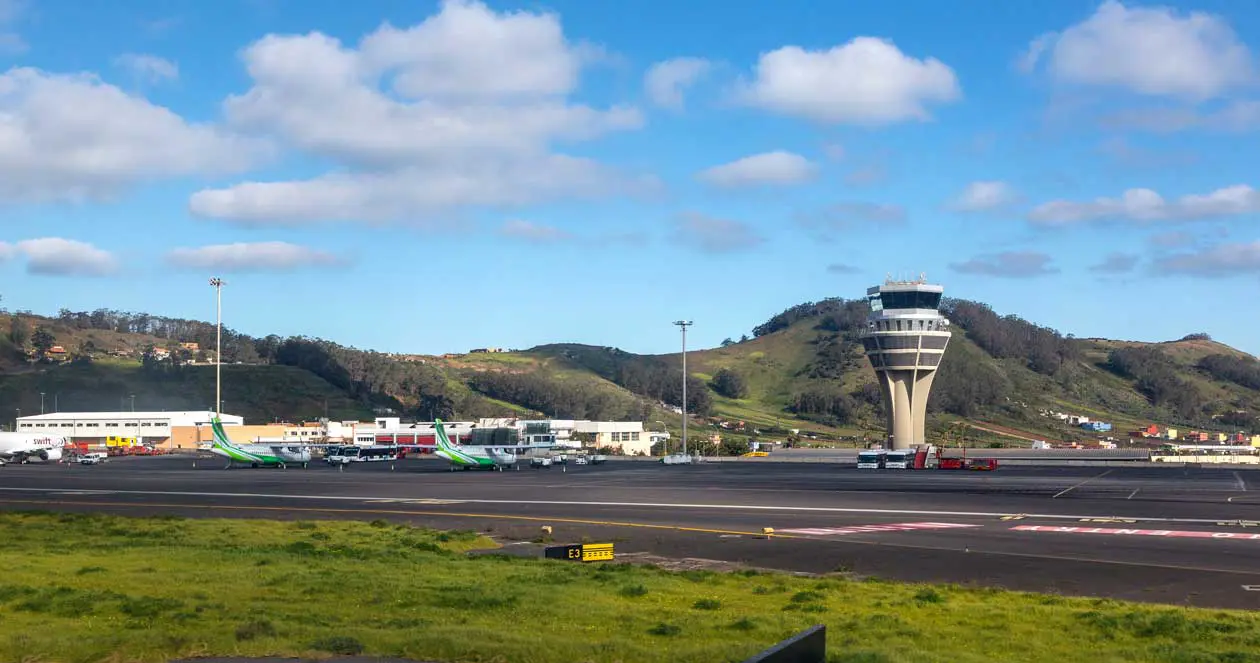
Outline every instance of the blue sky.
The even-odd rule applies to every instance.
[[[84,3],[71,0],[0,0],[0,292],[7,307],[45,312],[103,307],[209,320],[215,312],[210,276],[224,277],[225,324],[252,334],[302,334],[385,351],[432,353],[569,341],[664,353],[677,348],[676,318],[692,318],[691,346],[714,346],[793,304],[833,296],[855,298],[887,275],[925,274],[947,291],[1076,335],[1164,341],[1197,331],[1260,354],[1260,307],[1248,306],[1260,272],[1258,136],[1260,132],[1260,11],[1243,3],[998,2],[806,3],[669,3],[269,0]]]

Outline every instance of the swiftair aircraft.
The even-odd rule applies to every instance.
[[[289,464],[299,464],[304,468],[308,467],[311,457],[310,445],[300,444],[268,444],[256,443],[239,445],[231,442],[223,428],[220,420],[217,416],[212,419],[213,442],[211,450],[214,454],[225,457],[228,461],[224,469],[230,469],[234,463],[249,464],[250,467],[270,466],[284,468]]]
[[[64,448],[69,440],[63,436],[55,436],[39,433],[15,432],[0,432],[0,465],[10,462],[25,463],[32,459],[37,459],[45,461],[59,461],[62,457]]]
[[[504,467],[516,465],[517,461],[516,453],[505,448],[481,447],[466,446],[450,442],[446,434],[441,420],[435,420],[436,446],[435,454],[450,461],[452,471],[456,468],[469,469],[496,469],[501,471]],[[514,445],[507,448],[533,448],[526,445]]]

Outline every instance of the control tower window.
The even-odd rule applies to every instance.
[[[870,295],[868,298],[870,310],[874,312],[880,311],[883,307],[881,301],[881,296],[877,294],[875,295]]]
[[[882,309],[938,309],[942,293],[917,291],[887,291],[880,293],[879,298]],[[877,310],[872,302],[872,310]]]

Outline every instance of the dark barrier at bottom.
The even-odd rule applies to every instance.
[[[826,657],[826,625],[816,625],[748,659],[742,663],[825,663]]]

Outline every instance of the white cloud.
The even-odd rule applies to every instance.
[[[749,225],[738,221],[718,218],[689,211],[678,218],[674,237],[676,241],[706,253],[721,254],[738,252],[752,249],[764,243],[765,239],[756,233]]]
[[[798,184],[808,181],[816,175],[817,167],[807,159],[794,153],[779,150],[745,157],[732,162],[709,168],[697,174],[698,179],[711,185],[723,187],[738,187],[763,184],[780,185]]]
[[[844,179],[845,183],[851,186],[869,186],[878,184],[886,181],[889,177],[888,169],[885,164],[878,162],[872,162],[857,167],[845,174]]]
[[[513,219],[505,222],[499,229],[499,234],[508,237],[539,243],[551,243],[573,239],[572,235],[556,227],[538,224],[520,219]]]
[[[857,37],[845,44],[823,51],[809,51],[796,46],[786,46],[761,55],[756,67],[754,80],[741,88],[737,94],[744,103],[783,114],[831,123],[883,124],[909,120],[926,120],[930,118],[926,105],[933,102],[952,102],[962,96],[954,70],[935,58],[917,59],[906,55],[890,40],[871,37]]]
[[[906,209],[898,205],[863,202],[840,202],[812,211],[797,213],[794,217],[798,224],[819,234],[821,239],[828,241],[835,239],[832,233],[836,232],[903,224],[907,218]]]
[[[1177,254],[1159,260],[1158,269],[1159,273],[1171,273],[1207,277],[1223,277],[1260,274],[1260,241],[1247,243],[1223,244],[1201,251]]]
[[[1003,210],[1018,202],[1019,197],[1011,186],[1001,181],[976,181],[971,183],[949,204],[949,208],[961,212],[982,212]]]
[[[33,201],[105,199],[138,182],[197,174],[223,174],[242,170],[264,153],[261,144],[231,135],[209,125],[190,124],[169,110],[128,94],[90,74],[59,75],[28,68],[14,68],[0,75],[0,201]]]
[[[16,32],[12,31],[12,26],[24,11],[23,0],[0,0],[0,54],[18,55],[26,52],[29,47],[25,40]]]
[[[496,13],[478,0],[444,0],[439,13],[410,28],[399,29],[387,24],[362,40],[356,60],[361,73],[390,72],[394,74],[392,85],[394,91],[404,98],[483,99],[495,100],[513,96],[540,97],[563,95],[576,88],[583,61],[595,55],[590,47],[566,43],[559,17],[552,13],[534,13],[523,11]],[[287,68],[300,62],[273,62],[287,69],[282,74],[291,75]]]
[[[1102,261],[1090,267],[1090,270],[1099,273],[1117,274],[1130,272],[1136,267],[1140,259],[1140,255],[1118,252],[1111,252]]]
[[[621,194],[633,194],[653,189],[656,182],[650,178],[629,179],[593,160],[544,153],[533,160],[473,161],[462,164],[462,169],[421,166],[390,171],[324,175],[310,180],[282,182],[244,182],[225,189],[198,191],[190,199],[190,210],[198,216],[227,219],[246,225],[291,225],[314,221],[355,221],[401,219],[424,220],[432,213],[464,207],[480,206],[510,208],[562,197],[592,198]]]
[[[333,253],[280,241],[266,242],[236,243],[204,246],[197,248],[175,248],[165,256],[168,263],[179,268],[228,272],[253,272],[288,271],[309,267],[331,267],[345,265],[347,261]]]
[[[1188,107],[1182,108],[1161,107],[1123,110],[1103,116],[1100,123],[1106,129],[1130,129],[1158,133],[1172,133],[1188,129],[1200,129],[1223,133],[1236,133],[1252,131],[1260,128],[1260,100],[1234,100],[1214,110],[1206,111]]]
[[[1148,242],[1154,246],[1167,247],[1182,247],[1193,244],[1196,240],[1196,236],[1190,233],[1182,231],[1171,231],[1154,235],[1148,238]]]
[[[1008,251],[999,253],[981,255],[962,263],[950,263],[950,268],[960,273],[990,276],[1001,278],[1030,278],[1057,273],[1058,269],[1051,266],[1051,257],[1047,254],[1034,251]]]
[[[1166,200],[1153,190],[1142,188],[1126,190],[1120,198],[1100,198],[1085,202],[1058,200],[1041,204],[1029,213],[1028,219],[1035,224],[1054,226],[1111,219],[1123,219],[1140,221],[1201,219],[1260,213],[1260,192],[1247,185],[1240,184],[1219,189],[1204,195],[1187,195],[1174,200]]]
[[[242,55],[254,83],[249,92],[226,100],[227,115],[237,127],[273,133],[308,155],[341,163],[343,170],[307,181],[249,182],[223,189],[200,191],[189,200],[193,214],[257,223],[320,220],[379,220],[436,218],[465,206],[514,206],[538,200],[641,191],[654,185],[651,179],[631,178],[595,162],[552,153],[553,142],[587,140],[609,132],[640,128],[643,116],[634,108],[618,107],[603,110],[570,103],[564,98],[575,89],[582,64],[591,58],[591,49],[565,41],[557,16],[525,12],[495,13],[479,2],[446,0],[440,12],[408,30],[385,26],[363,38],[358,49],[344,47],[336,39],[316,32],[299,36],[269,35],[247,48]]]
[[[1164,151],[1151,149],[1129,143],[1125,138],[1117,136],[1105,141],[1099,146],[1098,150],[1112,159],[1118,164],[1135,168],[1153,168],[1157,169],[1191,165],[1200,158],[1195,153],[1184,151]]]
[[[152,82],[158,82],[165,79],[174,80],[178,78],[179,74],[178,66],[172,61],[153,55],[128,53],[119,56],[114,60],[114,64],[131,72],[135,77]]]
[[[51,237],[19,241],[8,250],[10,255],[20,255],[26,258],[27,273],[42,275],[77,276],[106,276],[115,273],[118,268],[118,261],[112,254],[80,241]]]
[[[684,89],[694,84],[712,68],[711,62],[702,58],[688,57],[680,57],[653,64],[645,74],[644,81],[645,90],[650,100],[656,105],[681,111],[684,104],[683,95]]]
[[[0,53],[14,55],[25,53],[29,47],[23,38],[18,33],[0,31]]]
[[[827,272],[832,274],[847,275],[861,273],[861,269],[852,265],[840,263],[834,263],[827,266]]]
[[[1069,83],[1122,88],[1145,95],[1174,96],[1200,100],[1218,96],[1228,89],[1253,80],[1252,56],[1223,17],[1198,11],[1183,13],[1169,7],[1128,7],[1115,0],[1106,0],[1089,19],[1060,32],[1042,35],[1033,41],[1023,61],[1023,69],[1031,71],[1044,55],[1050,74],[1057,80]]]
[[[15,245],[0,241],[0,262],[3,262],[13,258],[19,254]]]

